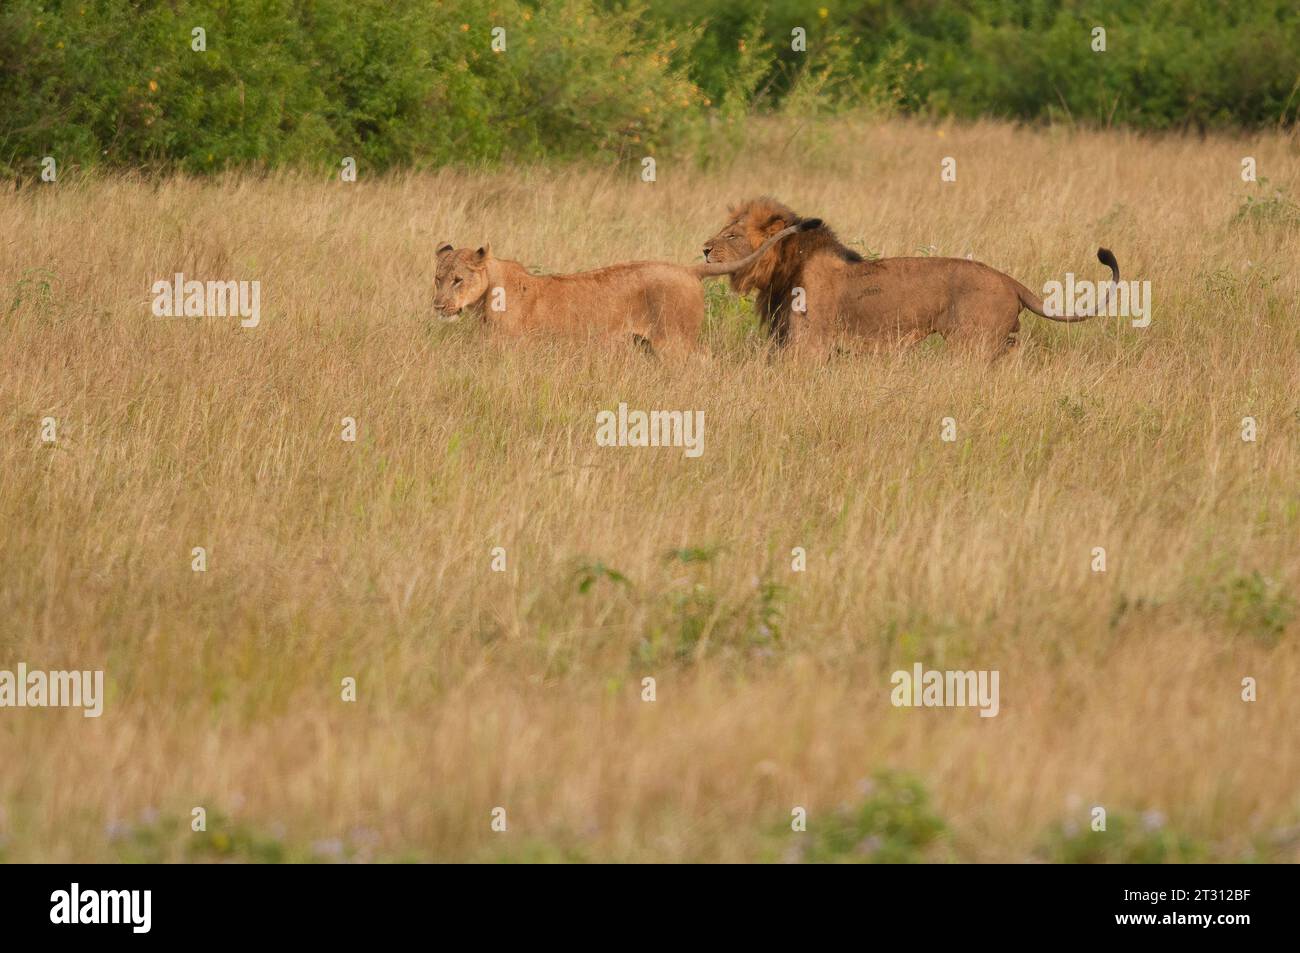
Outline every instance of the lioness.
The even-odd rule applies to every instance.
[[[574,274],[542,276],[531,274],[518,262],[495,258],[489,244],[474,250],[443,244],[436,251],[435,309],[444,320],[456,320],[465,309],[480,313],[487,322],[509,333],[583,333],[608,339],[634,341],[647,346],[655,353],[684,353],[695,349],[705,312],[702,278],[728,275],[755,262],[775,244],[800,231],[819,227],[821,221],[812,219],[768,232],[750,253],[728,262],[685,266],[663,262],[631,262]]]
[[[953,342],[995,357],[1014,345],[1022,307],[1055,321],[1071,322],[1085,319],[1106,307],[1103,299],[1092,314],[1057,316],[1046,313],[1041,299],[1012,277],[975,261],[947,258],[891,258],[869,261],[841,244],[828,226],[805,230],[776,249],[761,253],[768,235],[787,232],[803,220],[793,211],[771,198],[759,198],[731,208],[729,222],[703,246],[707,262],[744,262],[729,278],[738,293],[757,292],[756,303],[764,326],[776,342],[824,351],[836,343],[905,346],[937,333]],[[1114,283],[1119,281],[1118,264],[1110,251],[1101,247],[1097,258],[1111,269]]]

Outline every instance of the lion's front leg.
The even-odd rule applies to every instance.
[[[825,358],[830,354],[834,338],[832,322],[828,313],[818,310],[810,304],[803,310],[791,309],[788,315],[788,329],[785,351],[806,357]]]

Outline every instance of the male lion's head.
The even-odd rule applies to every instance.
[[[777,341],[784,341],[789,327],[789,307],[794,290],[800,285],[803,267],[816,256],[830,254],[845,262],[858,263],[864,261],[859,254],[843,246],[829,227],[819,219],[802,217],[783,204],[769,197],[748,200],[730,208],[727,224],[703,246],[708,262],[722,263],[739,261],[756,252],[766,239],[790,226],[800,225],[800,231],[777,243],[751,263],[738,269],[729,276],[733,289],[742,294],[757,290],[756,304],[762,324]]]
[[[773,199],[765,197],[744,202],[730,208],[727,224],[704,244],[705,261],[717,263],[736,261],[749,256],[768,238],[785,228],[799,223],[804,220],[789,208]],[[791,256],[799,243],[792,237],[778,244],[753,264],[734,273],[730,277],[733,288],[742,294],[767,285],[782,259]]]
[[[487,271],[491,256],[490,245],[485,245],[475,250],[464,248],[458,250],[448,243],[437,248],[434,308],[443,321],[454,321],[458,319],[462,311],[478,303],[487,292],[489,281]]]

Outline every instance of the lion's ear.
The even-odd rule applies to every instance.
[[[485,243],[484,245],[478,248],[475,254],[475,259],[478,261],[486,260],[491,254],[491,250],[490,243]]]
[[[453,250],[453,246],[449,243],[443,243],[436,249],[436,257],[441,257]]]
[[[782,215],[774,214],[761,226],[761,232],[767,236],[773,235],[788,226]]]

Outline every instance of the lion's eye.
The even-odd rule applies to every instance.
[[[454,285],[458,285],[462,283],[462,279],[460,277],[456,277],[453,281],[452,284]]]

